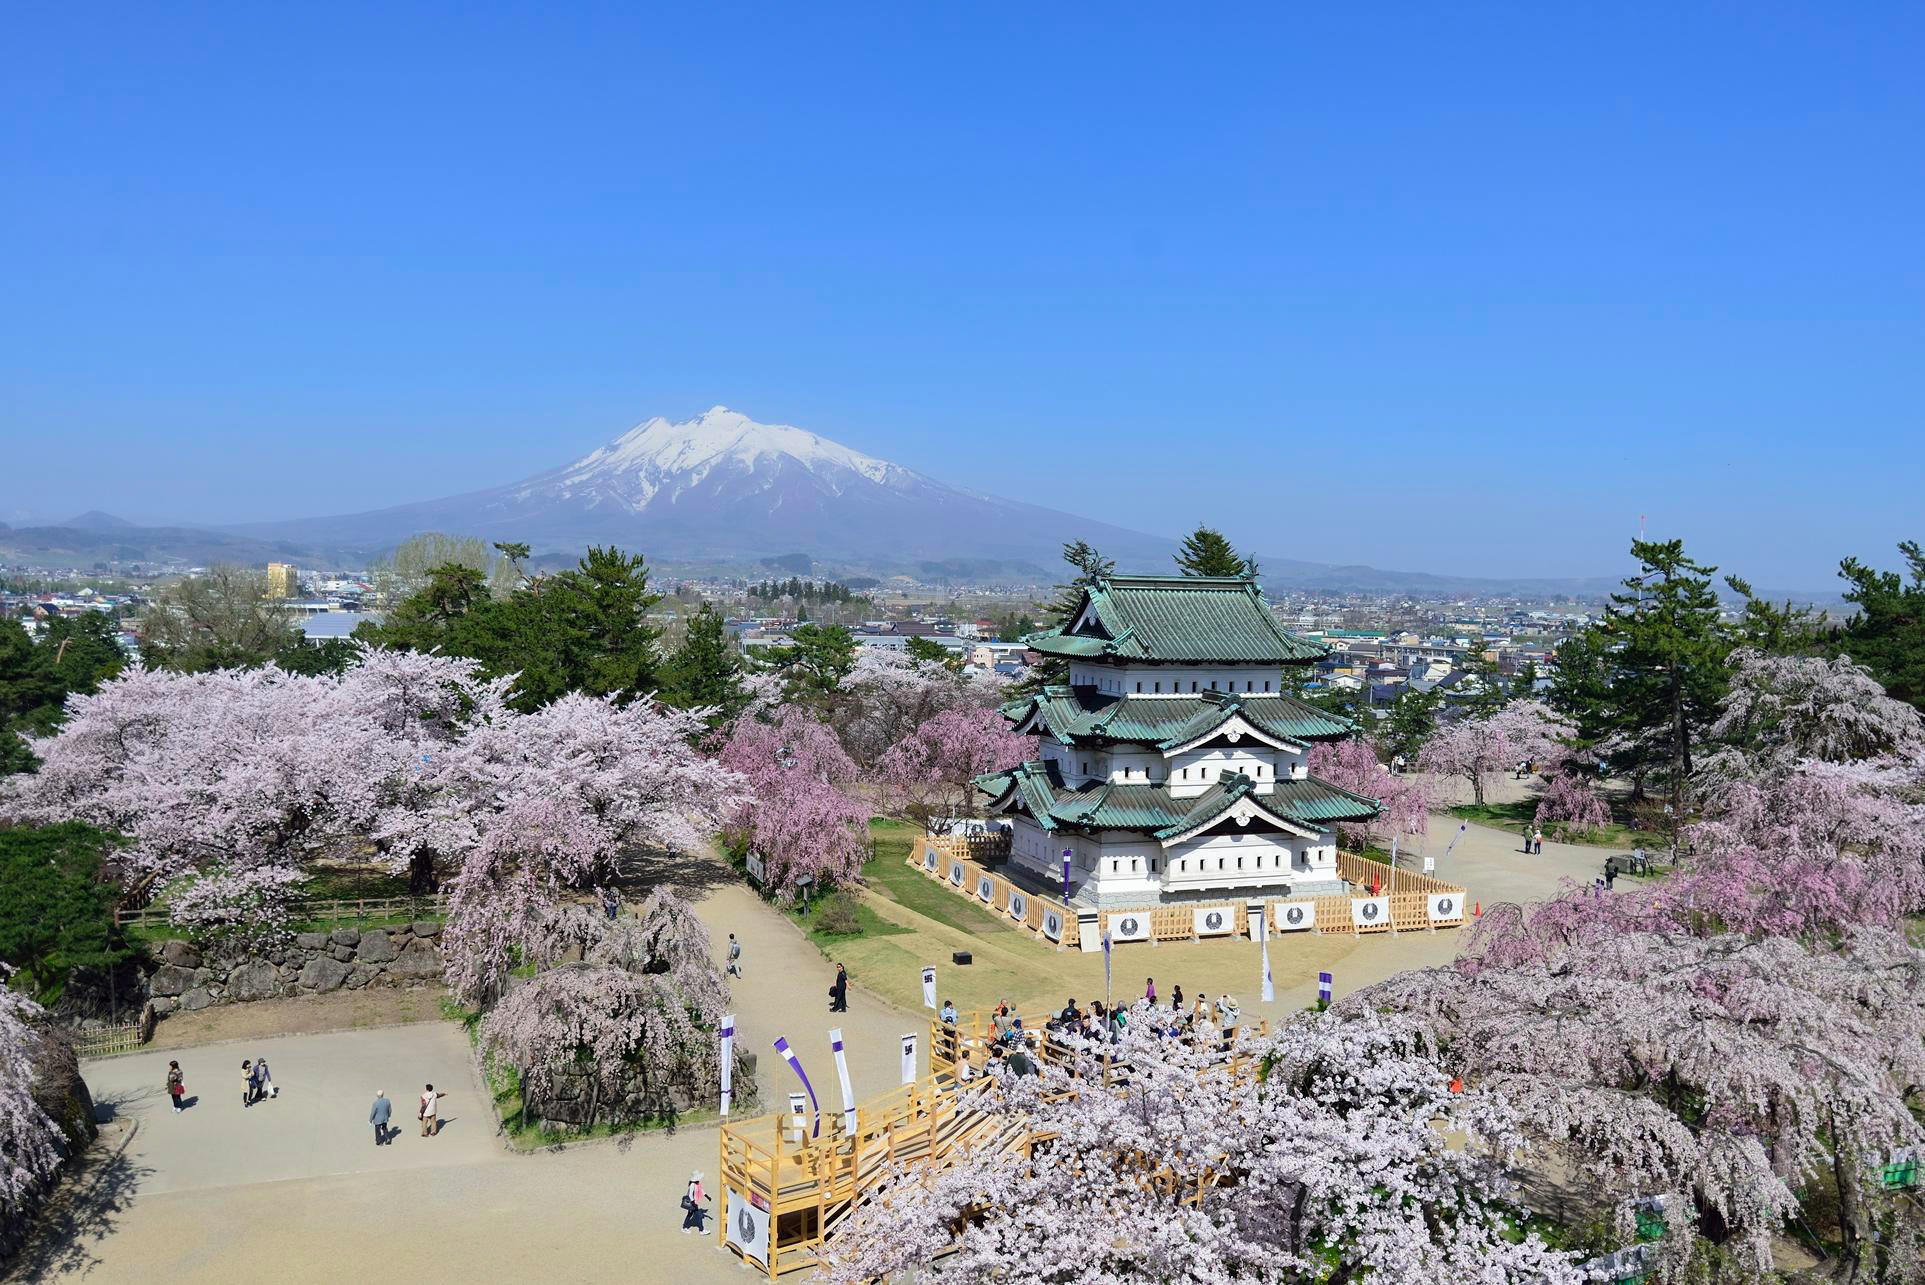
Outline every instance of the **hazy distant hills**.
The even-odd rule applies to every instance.
[[[719,405],[689,421],[653,418],[573,462],[505,486],[367,512],[220,528],[142,527],[94,510],[55,526],[0,527],[0,559],[38,565],[87,566],[97,561],[182,562],[293,560],[311,565],[353,563],[379,554],[415,534],[432,531],[530,543],[537,554],[572,556],[591,542],[644,552],[655,565],[709,570],[804,567],[833,572],[909,573],[925,580],[1049,583],[1061,578],[1060,547],[1073,539],[1089,540],[1126,571],[1169,571],[1176,541],[1038,506],[961,489],[792,426],[761,424]],[[1266,555],[1258,549],[1265,586],[1363,592],[1594,594],[1611,587],[1603,579],[1487,579],[1323,564]]]

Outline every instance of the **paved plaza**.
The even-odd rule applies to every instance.
[[[465,1034],[448,1022],[429,1023],[176,1049],[88,1063],[85,1078],[111,1118],[60,1236],[47,1238],[19,1261],[8,1280],[273,1285],[387,1279],[432,1282],[742,1281],[751,1278],[712,1238],[679,1235],[681,1183],[697,1167],[715,1184],[717,1135],[712,1125],[514,1155],[498,1139],[485,1095],[473,1077]],[[794,1086],[769,1043],[783,1034],[799,1049],[828,1110],[840,1106],[825,1032],[834,1024],[845,1030],[858,1099],[883,1092],[898,1083],[897,1035],[926,1029],[926,1013],[889,1007],[856,982],[846,1015],[826,1012],[831,966],[785,920],[740,886],[724,882],[705,893],[698,908],[718,944],[733,930],[743,941],[747,977],[734,984],[740,1040],[757,1055],[765,1100]],[[1543,856],[1523,856],[1515,836],[1473,825],[1440,876],[1466,884],[1481,902],[1544,896],[1567,876],[1588,883],[1604,858],[1601,849],[1546,844]],[[1463,938],[1447,932],[1318,940],[1341,952],[1341,986],[1351,990],[1401,969],[1449,960]],[[1255,972],[1236,991],[1248,1012],[1281,1018],[1314,995],[1316,969],[1292,964],[1288,950],[1272,950],[1279,997],[1273,1006],[1256,1003]],[[1118,994],[1183,951],[1255,952],[1246,942],[1118,950]],[[263,1054],[269,1058],[281,1097],[244,1110],[239,1103],[239,1062]],[[449,1090],[439,1137],[418,1138],[412,1104],[426,1081]],[[401,1131],[391,1146],[375,1149],[366,1114],[376,1088],[387,1089]],[[193,1107],[175,1117],[161,1089],[168,1057],[181,1060]],[[1092,962],[1100,985],[1100,956],[1063,955],[1066,986],[1084,995]],[[1457,822],[1436,816],[1427,850],[1441,854]]]

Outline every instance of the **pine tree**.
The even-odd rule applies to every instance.
[[[711,726],[724,726],[740,712],[745,698],[741,681],[741,662],[727,636],[722,616],[707,603],[689,619],[682,644],[663,664],[661,697],[668,705],[688,709],[711,707],[716,711],[708,720]]]
[[[1183,575],[1194,577],[1229,577],[1254,578],[1258,572],[1255,561],[1239,555],[1221,533],[1205,525],[1201,525],[1185,539],[1175,560]]]
[[[1056,586],[1056,597],[1044,608],[1044,629],[1064,629],[1073,621],[1089,588],[1114,572],[1114,563],[1082,539],[1063,545],[1063,558],[1077,573],[1068,583]],[[1064,684],[1068,678],[1068,662],[1055,658],[1047,658],[1033,668],[1012,690],[1014,696],[1032,695],[1044,686]]]

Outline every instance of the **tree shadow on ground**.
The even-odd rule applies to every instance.
[[[629,895],[637,899],[644,898],[657,887],[665,887],[689,902],[699,901],[718,888],[740,883],[740,876],[717,855],[708,851],[650,851],[631,864],[626,882]]]
[[[35,1227],[4,1277],[4,1281],[40,1281],[59,1276],[86,1276],[101,1262],[94,1250],[115,1230],[121,1214],[130,1206],[141,1183],[154,1169],[134,1162],[125,1149],[132,1136],[131,1130],[117,1139],[103,1138],[85,1153],[77,1167],[67,1174],[37,1218]]]

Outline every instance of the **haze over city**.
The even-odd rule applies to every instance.
[[[1923,17],[1917,7],[1408,11],[1339,16],[1251,7],[1104,21],[1079,10],[1004,18],[924,11],[463,13],[405,5],[310,14],[251,10],[43,9],[15,15],[0,148],[9,306],[0,315],[1,520],[55,522],[95,509],[143,523],[261,523],[350,513],[496,487],[577,459],[654,415],[682,422],[720,403],[962,487],[1168,538],[1207,520],[1243,547],[1313,561],[1479,576],[1616,577],[1640,524],[1766,586],[1834,593],[1840,557],[1888,563],[1897,541],[1917,535],[1925,182],[1909,158],[1925,123],[1916,76]]]

